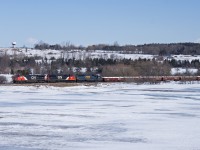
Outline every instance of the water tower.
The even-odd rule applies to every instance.
[[[16,42],[12,42],[12,47],[15,48]]]

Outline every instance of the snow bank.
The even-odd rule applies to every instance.
[[[172,75],[179,74],[186,74],[184,73],[196,74],[198,71],[198,69],[192,68],[173,68],[171,69],[171,73]]]
[[[12,76],[14,75],[8,74],[0,74],[0,76],[2,76],[6,77],[7,83],[12,83]]]

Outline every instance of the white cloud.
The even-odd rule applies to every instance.
[[[36,38],[30,37],[26,40],[27,44],[28,44],[32,46],[37,43],[38,43],[38,40]]]
[[[195,39],[195,43],[200,43],[200,39],[199,37],[196,41]]]

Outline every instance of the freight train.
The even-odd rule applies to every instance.
[[[125,77],[102,77],[101,75],[97,74],[92,74],[88,75],[84,74],[80,75],[53,75],[49,74],[43,75],[38,75],[34,74],[36,75],[14,75],[13,78],[13,83],[46,83],[65,82],[148,82],[167,81],[200,81],[200,76],[143,76]]]

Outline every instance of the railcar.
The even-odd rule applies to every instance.
[[[72,75],[46,75],[45,77],[45,81],[48,82],[76,82],[76,76]]]
[[[100,75],[96,74],[88,75],[83,74],[81,75],[77,75],[76,77],[76,81],[79,82],[101,82],[102,81],[102,77]]]
[[[102,77],[103,82],[125,82],[125,78],[123,77]]]
[[[45,75],[17,75],[13,76],[13,83],[40,83],[45,82]]]

